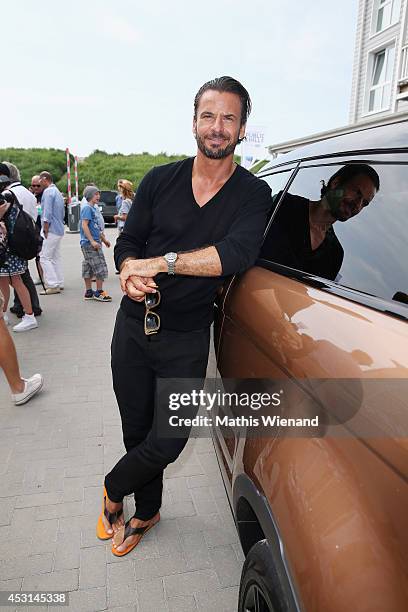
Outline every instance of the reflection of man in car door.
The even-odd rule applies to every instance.
[[[380,186],[379,176],[373,168],[365,164],[347,164],[337,171],[329,180],[327,186],[322,180],[321,199],[317,201],[312,201],[298,195],[286,194],[273,221],[271,229],[262,249],[263,256],[278,263],[329,279],[333,280],[337,277],[343,261],[344,251],[333,229],[333,224],[337,221],[344,222],[356,215],[371,202]]]

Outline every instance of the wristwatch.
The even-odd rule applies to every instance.
[[[175,275],[175,264],[178,257],[177,253],[173,252],[169,252],[164,255],[164,259],[165,259],[168,265],[168,274],[171,275]]]

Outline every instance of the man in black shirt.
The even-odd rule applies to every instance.
[[[261,256],[265,258],[295,269],[301,270],[333,281],[337,278],[343,262],[344,250],[335,232],[333,225],[337,222],[344,222],[359,214],[371,201],[380,187],[380,181],[377,173],[370,165],[353,163],[342,166],[321,189],[321,200],[311,201],[301,196],[287,193],[280,204],[268,234],[262,246]]]
[[[152,169],[144,178],[138,189],[124,228],[115,246],[115,261],[120,274],[121,287],[125,294],[118,313],[112,344],[112,363],[113,383],[120,410],[126,453],[105,479],[107,511],[99,518],[97,532],[99,537],[108,538],[115,532],[112,551],[116,556],[126,554],[138,543],[144,532],[159,520],[164,468],[176,459],[186,444],[188,438],[159,438],[156,431],[157,410],[153,402],[158,378],[205,379],[209,349],[209,329],[213,319],[213,304],[217,289],[227,276],[246,270],[253,264],[258,254],[271,198],[269,186],[233,162],[235,146],[244,138],[246,123],[251,107],[248,91],[232,77],[222,77],[202,85],[195,98],[193,128],[198,148],[196,157]],[[123,529],[122,499],[131,493],[135,494],[136,514]]]

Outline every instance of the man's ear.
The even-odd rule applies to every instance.
[[[239,134],[239,139],[242,140],[245,136],[246,127],[246,123],[240,127]]]
[[[193,117],[192,130],[193,135],[196,136],[196,134],[197,122],[195,117]]]

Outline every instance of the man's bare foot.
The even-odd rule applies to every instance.
[[[144,534],[143,533],[139,534],[132,535],[123,540],[124,534],[124,527],[117,531],[114,536],[113,541],[112,547],[119,553],[123,552],[128,548],[133,546],[139,543]],[[130,519],[130,526],[133,528],[139,528],[146,527],[150,528],[154,526],[160,519],[160,515],[158,512],[151,520],[145,521],[135,518]]]
[[[118,530],[124,526],[124,517],[122,513],[115,523],[111,525],[108,521],[104,515],[102,515],[102,520],[106,531],[109,535],[116,534]],[[113,502],[106,496],[106,507],[108,512],[112,513],[117,512],[123,508],[123,503],[117,503]]]

